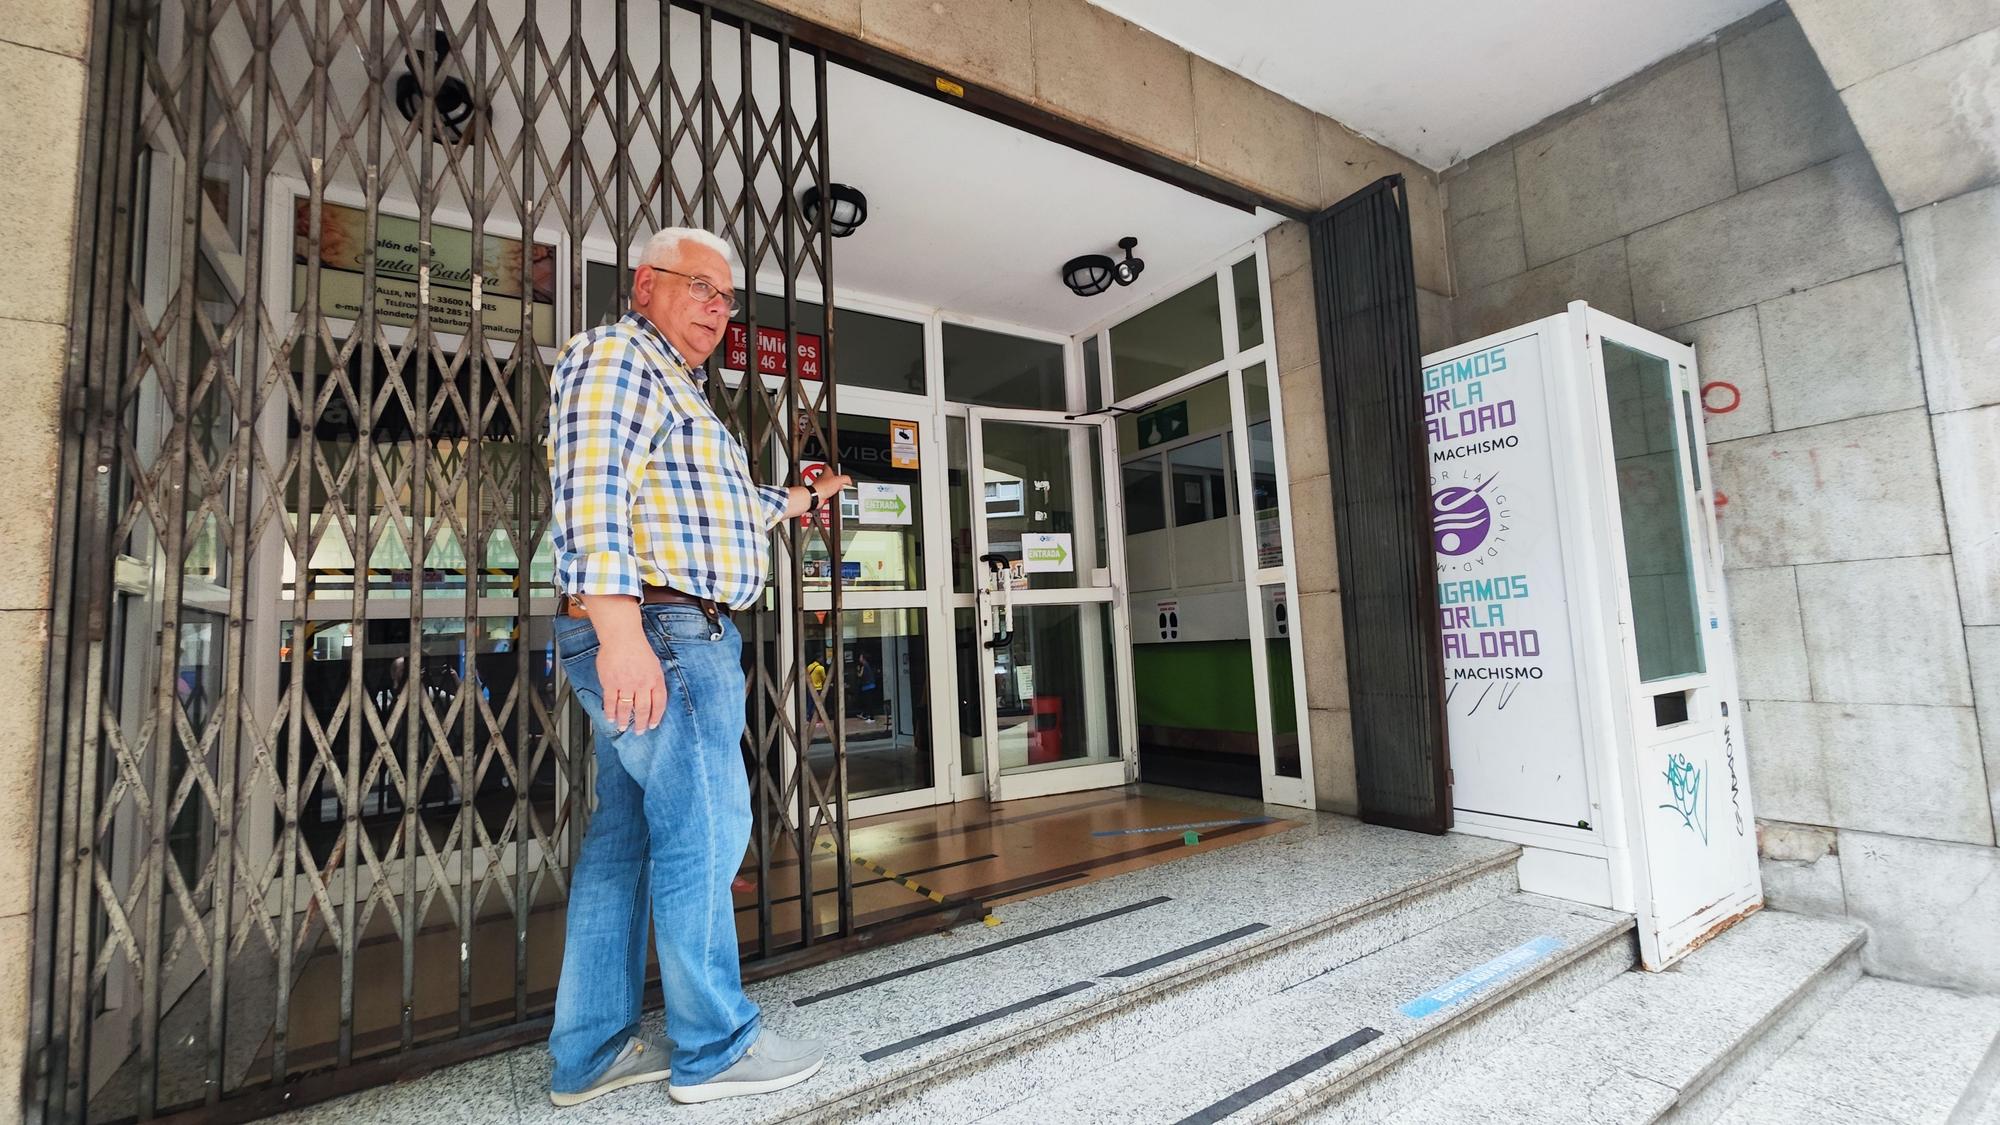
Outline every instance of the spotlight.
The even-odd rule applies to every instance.
[[[1132,284],[1143,271],[1145,267],[1144,261],[1135,257],[1133,251],[1139,242],[1136,238],[1128,236],[1120,240],[1118,245],[1125,253],[1124,258],[1115,265],[1116,282],[1123,287]]]

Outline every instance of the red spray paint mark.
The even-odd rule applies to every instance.
[[[1739,408],[1741,401],[1741,393],[1735,385],[1724,381],[1716,381],[1705,384],[1702,389],[1702,399],[1705,411],[1710,414],[1719,415],[1731,413]],[[1726,395],[1726,401],[1718,398],[1718,392]]]

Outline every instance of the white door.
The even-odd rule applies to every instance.
[[[1042,413],[972,410],[969,424],[973,547],[979,570],[975,578],[987,796],[996,801],[1119,785],[1129,780],[1119,663],[1127,649],[1120,634],[1119,591],[1106,546],[1101,482],[1107,438],[1103,423],[1061,421]]]
[[[1693,350],[1590,309],[1583,320],[1599,425],[1615,534],[1606,546],[1619,588],[1619,631],[1630,689],[1623,700],[1635,738],[1626,791],[1634,796],[1627,831],[1643,862],[1637,899],[1643,960],[1650,969],[1662,969],[1760,901],[1755,829],[1740,746],[1742,725],[1700,403],[1700,384]]]

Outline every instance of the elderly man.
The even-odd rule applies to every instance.
[[[564,596],[555,626],[559,655],[596,732],[596,804],[571,883],[565,948],[551,1040],[553,1102],[565,1106],[670,1075],[669,1095],[684,1104],[779,1090],[810,1079],[823,1062],[819,1044],[787,1040],[760,1026],[759,1011],[742,992],[730,883],[748,843],[751,817],[740,749],[747,700],[740,639],[730,615],[759,601],[769,565],[767,532],[780,521],[815,510],[851,482],[831,473],[807,488],[757,487],[742,447],[708,404],[703,367],[736,311],[728,244],[704,231],[676,228],[652,237],[632,280],[632,310],[616,323],[572,339],[555,367],[549,443],[557,568]],[[654,927],[671,1044],[642,1033],[639,1022],[649,920]]]

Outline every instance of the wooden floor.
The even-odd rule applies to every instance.
[[[1004,922],[1008,903],[1287,831],[1294,822],[1281,819],[1263,823],[1252,801],[1135,787],[994,804],[976,800],[857,821],[850,826],[856,926],[921,925],[924,915],[993,912]],[[358,944],[352,1029],[356,1057],[394,1050],[400,1038],[402,944],[386,933]],[[412,1013],[419,1041],[450,1037],[458,1026],[459,929],[435,904],[416,941],[418,973]],[[331,1062],[341,1020],[339,955],[325,942],[306,963],[291,996],[290,1063],[300,1070]],[[469,959],[473,1024],[493,1027],[512,1021],[515,1009],[514,914],[497,895],[475,924]],[[532,1013],[550,1009],[560,965],[565,918],[559,888],[544,883],[527,920],[526,1001]],[[771,866],[771,932],[775,944],[796,944],[801,921],[797,865],[782,854]],[[816,924],[824,934],[837,930],[836,857],[824,850],[812,860]],[[754,866],[738,884],[738,931],[748,957],[754,954],[758,932]],[[253,1074],[268,1074],[270,1042],[265,1038],[248,1069]],[[775,965],[746,962],[746,976],[766,975]],[[1192,845],[1184,840],[1188,824],[1202,824]]]
[[[1021,898],[1072,886],[1285,831],[1291,822],[1247,823],[1262,817],[1242,811],[1243,802],[1191,793],[1111,789],[993,805],[981,799],[858,821],[850,829],[856,925],[872,926],[933,912],[941,905],[975,902],[991,910]],[[773,942],[796,941],[800,921],[798,875],[787,850],[771,870]],[[811,864],[816,924],[822,934],[837,930],[836,858],[826,849]],[[737,886],[739,938],[753,951],[757,932],[755,870],[747,867]],[[1197,843],[1186,844],[1183,825],[1196,824]]]

